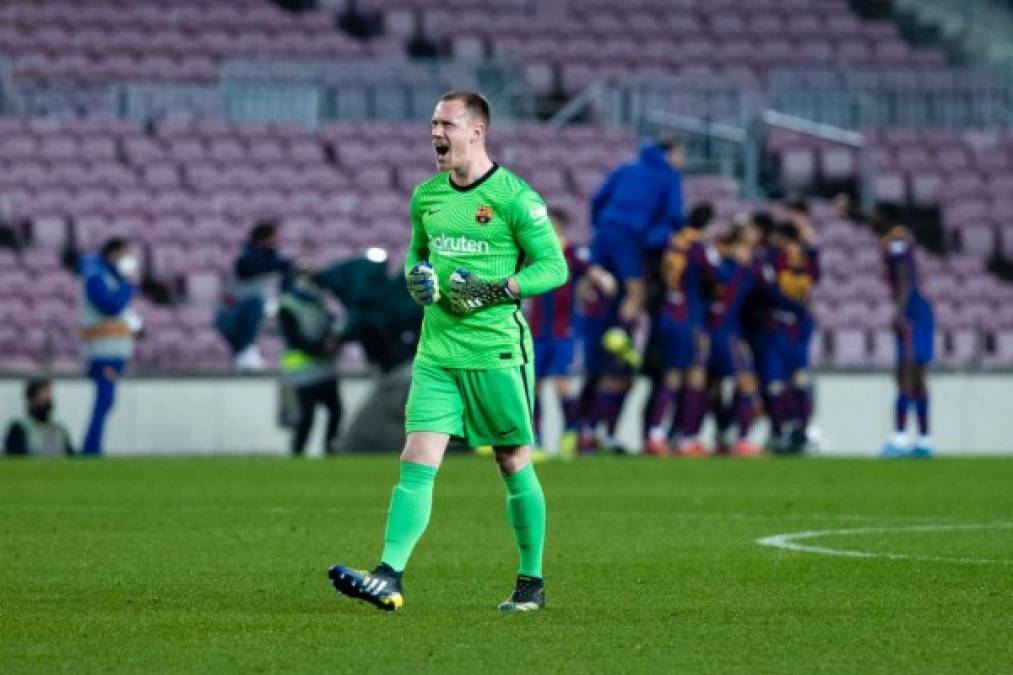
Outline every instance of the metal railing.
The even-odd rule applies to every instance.
[[[711,172],[745,179],[746,192],[758,191],[758,149],[752,145],[749,129],[760,99],[755,92],[743,88],[736,82],[719,78],[696,76],[673,76],[669,77],[634,77],[612,84],[594,83],[557,112],[550,123],[558,128],[579,120],[607,125],[630,127],[647,137],[663,130],[676,132],[684,137],[687,147],[687,169],[692,172]]]
[[[868,145],[864,136],[858,132],[768,109],[761,114],[758,135],[762,137],[768,128],[776,128],[821,141],[844,146],[855,150],[858,157],[859,177],[858,193],[863,206],[867,209],[873,206],[873,198],[872,183],[875,171]],[[756,145],[762,147],[763,141],[757,138]]]
[[[680,76],[657,78],[630,78],[617,83],[592,85],[561,109],[555,118],[557,125],[581,119],[633,126],[641,119],[643,109],[661,109],[709,121],[744,126],[762,109],[773,109],[813,121],[845,128],[904,126],[962,129],[1004,129],[1013,127],[1013,70],[950,69],[868,70],[785,69],[769,72],[763,90],[718,77]]]
[[[449,89],[472,88],[485,92],[500,119],[525,119],[533,116],[534,100],[516,66],[496,62],[404,61],[352,62],[256,61],[237,60],[223,63],[218,83],[203,85],[174,85],[147,83],[125,83],[51,87],[20,84],[0,88],[0,94],[7,93],[5,111],[26,116],[77,116],[98,115],[144,120],[168,115],[215,116],[238,122],[277,122],[313,128],[322,120],[343,119],[427,120],[438,97]]]
[[[1013,126],[1013,76],[1010,71],[998,70],[941,69],[937,70],[831,70],[792,69],[772,71],[766,78],[766,106],[815,121],[850,128],[903,126],[960,129],[1001,129]]]
[[[556,125],[567,124],[579,118],[616,125],[634,126],[642,119],[644,110],[662,109],[700,119],[743,126],[760,99],[760,94],[736,81],[708,76],[683,75],[679,76],[633,76],[612,84],[594,83],[557,112],[552,121]]]
[[[677,133],[685,139],[687,150],[687,169],[692,172],[714,172],[739,179],[744,196],[755,198],[763,196],[760,181],[761,156],[767,131],[772,128],[783,129],[824,142],[843,145],[858,151],[860,166],[860,196],[866,204],[871,197],[872,167],[862,134],[847,128],[790,114],[768,106],[768,101],[756,91],[742,88],[733,82],[716,78],[678,77],[650,81],[632,80],[613,85],[593,84],[558,112],[551,123],[559,128],[578,120],[591,120],[601,123],[627,126],[646,136],[652,136],[664,131]]]
[[[465,88],[483,91],[501,119],[530,118],[534,109],[534,99],[524,83],[523,75],[515,65],[496,61],[455,61],[432,59],[404,61],[358,61],[324,62],[238,60],[226,62],[221,69],[222,82],[235,86],[254,83],[264,86],[291,85],[317,86],[320,90],[321,116],[327,119],[359,119],[366,118],[396,120],[428,117],[437,98],[448,90]]]

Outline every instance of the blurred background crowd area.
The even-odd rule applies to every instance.
[[[524,177],[555,208],[568,213],[575,244],[589,241],[588,199],[608,171],[635,155],[638,136],[675,131],[688,141],[686,205],[711,200],[721,221],[760,207],[777,212],[784,196],[808,196],[821,245],[824,276],[815,300],[814,366],[835,369],[885,369],[894,363],[892,312],[874,233],[840,217],[831,200],[842,191],[864,202],[897,201],[919,242],[924,289],[937,308],[939,362],[944,368],[1013,368],[1013,29],[1009,4],[989,1],[755,0],[506,0],[494,4],[456,0],[435,5],[421,0],[176,0],[0,0],[0,372],[78,373],[78,280],[60,263],[68,250],[93,250],[111,236],[128,236],[143,252],[144,293],[134,305],[146,324],[133,362],[134,373],[217,373],[230,369],[229,350],[212,326],[211,316],[228,282],[234,257],[255,221],[277,219],[284,253],[321,267],[377,246],[387,250],[392,271],[401,264],[408,241],[407,205],[412,187],[434,171],[427,123],[435,100],[449,88],[477,88],[493,102],[492,157]],[[343,373],[364,372],[369,366],[360,345],[347,344],[338,361]],[[274,364],[282,341],[268,329],[259,346]]]

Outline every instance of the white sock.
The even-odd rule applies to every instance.
[[[910,443],[909,438],[906,432],[895,432],[891,440],[891,444],[895,447],[902,449],[906,449]]]

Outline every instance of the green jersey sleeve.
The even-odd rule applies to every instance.
[[[404,270],[405,276],[417,264],[422,261],[428,260],[429,256],[428,238],[422,223],[422,208],[417,188],[413,193],[410,204],[411,237],[404,264]]]
[[[561,243],[548,216],[546,205],[538,194],[530,190],[526,190],[519,193],[512,203],[512,225],[517,245],[522,251],[528,264],[514,276],[523,298],[543,294],[564,284],[568,276],[568,270],[562,250]]]

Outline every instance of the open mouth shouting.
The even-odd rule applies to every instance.
[[[449,166],[449,157],[450,145],[448,141],[440,139],[441,140],[434,140],[433,145],[436,155],[436,163],[439,170],[446,170]]]

